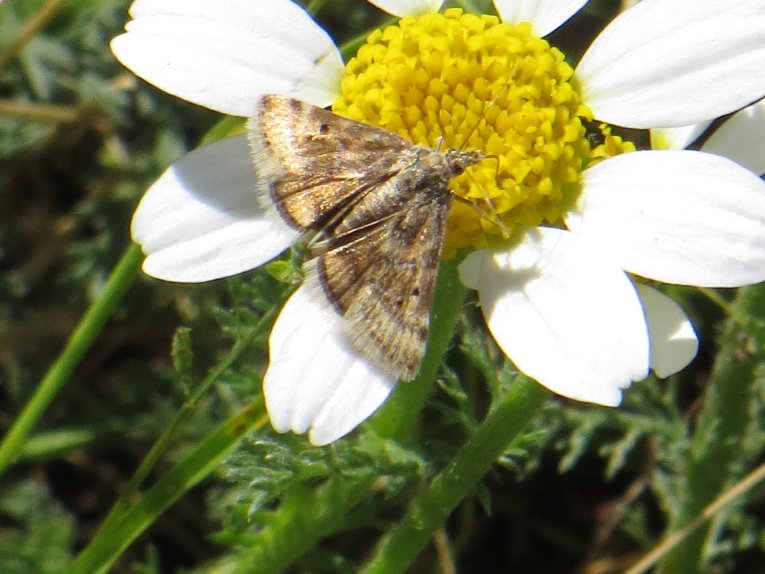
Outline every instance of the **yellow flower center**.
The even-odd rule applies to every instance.
[[[497,243],[513,225],[559,224],[562,212],[577,191],[582,170],[593,157],[584,123],[592,118],[589,109],[583,105],[572,79],[574,70],[565,62],[562,53],[531,33],[530,25],[502,23],[495,16],[466,14],[458,9],[404,18],[395,25],[373,32],[346,66],[340,95],[332,108],[336,113],[396,132],[415,143],[443,149],[480,150],[490,156],[451,182],[453,192],[476,205],[477,209],[460,202],[453,202],[445,251],[463,247],[484,247]]]

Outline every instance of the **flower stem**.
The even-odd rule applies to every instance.
[[[754,392],[758,368],[765,360],[765,351],[761,342],[765,336],[762,319],[765,315],[765,298],[762,285],[740,290],[731,307],[732,315],[728,318],[721,342],[721,347],[706,392],[704,405],[696,424],[686,465],[684,488],[676,494],[680,497],[679,509],[669,527],[669,531],[678,530],[695,519],[706,506],[746,471],[741,459],[746,456],[747,432],[756,409],[751,408],[750,401],[758,401],[758,394]],[[660,563],[659,573],[690,574],[703,571],[703,557],[708,529],[704,528],[694,532]]]
[[[145,457],[105,519],[101,525],[100,530],[108,531],[114,527],[116,523],[122,519],[122,515],[125,510],[142,484],[170,444],[176,433],[182,426],[211,385],[220,380],[222,376],[252,343],[253,339],[262,333],[267,325],[272,322],[276,313],[276,309],[272,309],[261,317],[257,324],[249,329],[245,335],[238,339],[236,343],[226,355],[222,358],[188,397],[174,418],[161,434]]]
[[[5,436],[0,444],[0,475],[18,456],[25,440],[48,406],[70,378],[71,374],[100,332],[111,313],[123,297],[139,270],[143,257],[140,248],[136,245],[131,245],[125,252],[110,276],[100,297],[91,305],[70,337],[64,349],[43,378],[35,392]]]
[[[367,574],[388,574],[404,572],[457,505],[467,496],[475,485],[502,453],[512,439],[540,408],[547,394],[537,383],[523,376],[518,376],[509,391],[492,409],[473,435],[443,471],[435,477],[428,488],[412,502],[405,518],[382,539],[372,558],[363,572]]]
[[[116,520],[112,520],[102,526],[85,549],[79,555],[69,571],[73,574],[95,574],[107,571],[128,545],[132,542],[170,506],[181,496],[218,468],[223,459],[232,451],[244,435],[267,424],[262,398],[258,398],[240,412],[217,428],[194,449],[153,485],[139,500]]]
[[[336,474],[316,488],[306,484],[295,485],[284,495],[277,511],[272,514],[268,525],[250,538],[245,551],[230,557],[222,571],[252,574],[271,574],[283,571],[307,552],[322,538],[333,534],[342,528],[346,517],[368,491],[377,478],[373,473],[356,474],[352,477]]]

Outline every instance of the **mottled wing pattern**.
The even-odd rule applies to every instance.
[[[444,239],[451,196],[443,183],[437,183],[435,188],[422,190],[409,206],[375,223],[369,223],[356,230],[329,239],[324,252],[318,257],[317,268],[322,286],[339,313],[344,316],[352,344],[376,364],[403,380],[412,380],[417,373],[426,348],[435,280]],[[386,193],[385,189],[379,189],[370,193]],[[353,218],[354,214],[352,209],[346,217]],[[396,187],[395,177],[389,184]]]
[[[443,152],[413,144],[397,135],[378,128],[336,116],[330,112],[283,96],[264,96],[249,127],[260,198],[270,207],[274,204],[285,221],[297,229],[317,232],[309,248],[324,293],[343,319],[350,342],[376,365],[400,379],[411,380],[416,376],[426,347],[434,288],[452,196],[448,189],[449,180],[485,157],[481,153],[450,150]]]
[[[335,214],[406,166],[399,152],[411,148],[412,144],[400,136],[379,128],[340,117],[331,112],[291,98],[275,95],[267,95],[262,98],[250,123],[249,136],[255,167],[259,198],[265,198],[265,206],[275,205],[282,217],[295,228],[307,230],[322,229]]]

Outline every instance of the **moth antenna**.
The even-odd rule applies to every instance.
[[[470,171],[465,171],[473,182],[481,191],[484,200],[489,206],[489,211],[485,210],[479,205],[473,201],[454,195],[455,199],[469,205],[482,217],[490,221],[500,229],[506,239],[510,237],[511,233],[511,229],[499,218],[499,213],[485,188]],[[500,159],[495,156],[491,155],[487,155],[484,159]]]
[[[502,232],[504,238],[509,238],[512,234],[512,229],[499,219],[498,214],[487,211],[477,204],[467,199],[461,197],[455,194],[454,199],[468,205],[472,208],[482,217],[486,219],[498,227]]]
[[[499,213],[485,188],[475,177],[469,170],[467,172],[472,181],[481,191],[484,200],[488,204],[490,211],[488,212],[479,205],[474,202],[455,195],[456,199],[471,206],[479,215],[495,224],[502,231],[504,238],[509,238],[512,232],[511,228],[502,222],[499,216]],[[499,89],[498,93],[487,103],[484,109],[484,114],[494,106],[496,105],[499,98],[506,94],[510,87],[510,83],[515,74],[515,64],[510,71],[509,78]],[[464,146],[469,142],[470,138],[480,125],[481,120],[479,120],[468,133],[463,143]],[[497,161],[496,170],[497,177],[499,173],[499,156],[486,154],[485,159],[492,158]]]
[[[468,145],[469,141],[472,136],[477,130],[481,123],[481,119],[479,119],[467,134],[462,143],[458,149],[461,151]]]
[[[440,129],[441,135],[436,139],[437,144],[436,147],[437,151],[441,152],[445,141],[446,133],[447,133],[444,125],[441,121],[440,115],[437,110],[435,113],[435,118],[436,122]]]
[[[493,216],[497,216],[498,212],[491,198],[485,188],[477,179],[472,172],[468,171],[468,175],[473,182],[480,190],[484,200],[489,206],[490,212]],[[487,155],[487,160],[489,157]]]

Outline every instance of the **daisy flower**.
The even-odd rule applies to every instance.
[[[476,290],[488,327],[500,347],[519,369],[559,395],[603,405],[618,405],[624,389],[653,370],[662,378],[684,367],[696,354],[697,340],[690,323],[678,305],[635,277],[676,284],[727,287],[760,282],[765,276],[765,186],[753,173],[718,155],[688,150],[629,151],[634,147],[607,132],[603,145],[593,145],[585,127],[592,120],[633,128],[667,128],[707,121],[742,108],[765,94],[765,2],[644,0],[616,18],[599,34],[574,69],[544,38],[580,9],[585,0],[494,0],[498,17],[440,9],[440,0],[375,0],[373,4],[402,19],[373,33],[346,64],[330,37],[299,6],[288,0],[138,0],[132,5],[126,33],[112,40],[113,53],[133,72],[163,90],[225,114],[250,117],[263,93],[289,95],[434,147],[482,150],[498,160],[478,164],[452,182],[452,192],[482,206],[479,210],[454,202],[445,249],[473,248],[459,269],[463,283]],[[205,281],[243,272],[265,263],[301,237],[297,231],[263,213],[255,199],[252,161],[245,137],[234,137],[191,152],[166,171],[144,196],[134,216],[132,233],[147,255],[144,268],[149,275],[172,281]],[[328,307],[315,278],[310,276],[283,307],[269,339],[270,362],[263,382],[271,422],[278,431],[308,432],[312,442],[323,445],[343,436],[377,409],[396,382],[355,352],[343,330],[342,319]],[[480,212],[488,211],[514,232],[512,242]]]

